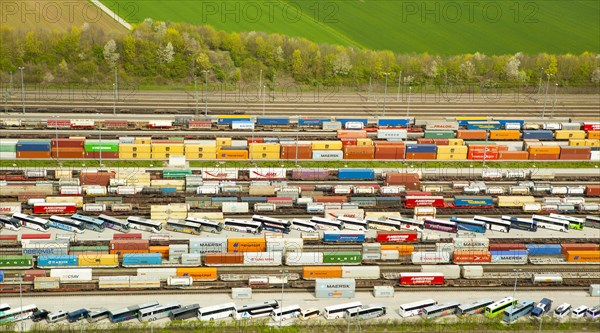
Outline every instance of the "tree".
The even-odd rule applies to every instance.
[[[104,60],[108,63],[110,67],[115,67],[120,57],[120,54],[116,52],[117,48],[117,47],[116,43],[114,39],[110,39],[105,45],[103,54],[104,56]]]
[[[591,76],[591,82],[592,82],[597,85],[600,84],[600,67],[597,67],[593,72]]]
[[[159,48],[157,52],[158,52],[158,57],[160,62],[166,64],[171,63],[174,59],[174,54],[175,54],[172,43],[170,42],[166,44],[164,48]]]
[[[211,69],[212,66],[209,58],[207,54],[205,53],[200,53],[196,58],[195,60],[198,67],[199,71],[207,70]]]
[[[302,57],[301,52],[299,49],[295,49],[292,54],[291,65],[291,70],[293,75],[297,77],[298,77],[303,74],[304,69],[304,65]]]

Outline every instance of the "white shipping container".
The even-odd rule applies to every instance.
[[[323,256],[324,258],[323,252],[295,252],[286,255],[285,260],[285,264],[289,266],[317,265],[322,264],[323,262]],[[305,235],[303,232],[303,236]]]
[[[466,265],[468,266],[461,266],[461,274],[463,278],[468,279],[473,279],[482,278],[483,276],[483,266],[477,265],[479,266],[470,266]]]
[[[202,186],[198,186],[196,190],[196,193],[199,194],[218,194],[219,192],[219,186],[210,186],[204,185]]]
[[[135,195],[136,193],[136,188],[133,186],[118,186],[116,192],[119,195]]]
[[[324,218],[335,219],[339,217],[348,217],[358,219],[364,219],[365,214],[364,209],[332,209],[326,208],[324,214]]]
[[[51,269],[50,277],[58,277],[60,280],[60,282],[73,281],[92,281],[92,269]]]
[[[230,180],[236,180],[238,177],[238,170],[230,168],[207,168],[203,169],[201,175],[204,180],[221,180],[225,179]]]
[[[21,203],[19,202],[0,202],[0,214],[5,215],[11,215],[16,213],[20,213],[22,212],[21,207]]]
[[[337,130],[342,129],[342,123],[340,122],[335,121],[332,121],[328,122],[323,122],[322,125],[322,129],[325,130]]]
[[[394,293],[395,291],[393,286],[374,286],[373,294],[375,298],[390,297],[394,297]]]
[[[539,203],[525,203],[523,206],[523,211],[526,212],[537,212],[541,211],[542,207],[543,206]]]
[[[45,203],[47,201],[43,198],[30,198],[32,199],[28,199],[27,203],[29,206],[33,206],[35,204]],[[0,211],[2,210],[1,205],[0,203]],[[6,214],[8,213],[4,213],[2,214]]]
[[[75,196],[83,194],[82,193],[82,188],[79,186],[61,186],[59,190],[60,195],[75,195]]]
[[[283,168],[250,168],[249,170],[250,180],[257,180],[278,179],[286,179],[286,173],[287,169]]]
[[[167,285],[170,286],[191,286],[193,283],[193,278],[190,276],[186,276],[184,277],[169,277],[167,280]]]
[[[252,297],[252,289],[250,288],[231,288],[232,295],[232,299],[251,299]]]
[[[248,213],[249,211],[249,203],[247,202],[223,202],[222,205],[222,212],[225,213]]]
[[[397,250],[381,250],[381,260],[398,260],[399,258],[399,251]]]
[[[443,273],[445,279],[460,279],[461,269],[459,265],[421,265],[421,272],[426,273]]]
[[[71,127],[94,127],[95,125],[95,121],[92,119],[72,119],[70,122]]]
[[[313,203],[313,199],[311,198],[299,198],[296,200],[296,204],[299,205],[307,205]]]
[[[86,212],[102,212],[106,210],[106,205],[104,204],[84,204],[83,207],[83,211]]]
[[[590,160],[593,161],[598,161],[596,162],[600,161],[600,151],[592,151],[591,153]]]
[[[197,266],[201,265],[201,254],[197,253],[183,253],[181,256],[181,265]]]
[[[227,252],[227,238],[218,238],[206,237],[204,238],[193,238],[189,240],[189,247],[190,253],[223,253]]]
[[[104,196],[107,194],[107,190],[105,187],[99,186],[91,186],[89,187],[84,187],[85,194],[91,196]]]
[[[99,275],[98,280],[99,289],[116,288],[129,288],[130,284],[130,277],[128,276],[100,276]]]
[[[375,194],[376,192],[375,188],[371,186],[355,186],[353,189],[353,193],[356,194]]]
[[[345,129],[347,129],[360,130],[364,128],[364,123],[362,122],[351,122],[349,121],[344,124]]]
[[[243,252],[244,261],[244,265],[257,266],[278,266],[282,265],[282,253],[278,252]]]
[[[307,203],[307,207],[306,211],[309,213],[323,213],[325,210],[325,205],[321,203],[309,203],[308,205]]]
[[[162,280],[166,280],[170,277],[173,276],[177,276],[177,269],[175,268],[138,268],[137,271],[137,276],[140,277],[149,277],[156,278]]]
[[[407,130],[403,129],[378,129],[377,134],[377,138],[380,139],[389,139],[402,140],[406,140],[407,138]]]
[[[342,195],[345,194],[351,194],[352,192],[352,186],[346,185],[336,185],[333,190],[334,194]]]
[[[16,158],[16,152],[0,152],[0,160],[15,160]]]
[[[405,186],[384,186],[380,187],[380,193],[383,194],[400,194],[404,192],[405,192]]]
[[[250,121],[233,121],[231,125],[232,129],[237,130],[253,130],[255,127],[254,123]]]
[[[381,260],[381,253],[365,253],[363,252],[362,256],[362,260]]]
[[[491,263],[496,264],[526,264],[527,262],[528,256],[526,255],[504,255],[492,254],[491,257]]]
[[[342,266],[342,278],[368,279],[379,279],[381,276],[380,267],[376,265],[371,266]]]
[[[453,239],[453,245],[458,249],[480,249],[478,248],[488,249],[489,247],[489,239],[484,237],[480,237],[472,238],[471,237],[463,238],[458,237]]]
[[[451,254],[447,252],[413,252],[411,256],[411,260],[413,264],[441,263],[449,263],[451,258]]]
[[[276,210],[276,206],[275,204],[263,203],[255,203],[254,206],[254,211],[257,212],[273,212]]]
[[[519,123],[514,123],[506,122],[504,128],[507,130],[520,130],[521,128],[521,124]]]
[[[169,120],[152,120],[150,121],[149,122],[149,127],[172,127],[172,125],[173,121]]]
[[[558,194],[567,194],[568,192],[568,188],[565,186],[552,186],[551,189],[551,194],[555,195]]]
[[[344,155],[342,150],[313,150],[312,159],[314,160],[331,161],[342,160]]]

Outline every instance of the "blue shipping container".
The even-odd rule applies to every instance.
[[[522,138],[525,139],[535,139],[552,140],[554,137],[553,131],[549,130],[526,130],[528,131],[523,131]]]
[[[298,124],[301,126],[321,126],[323,122],[327,122],[332,120],[331,119],[327,119],[307,118],[301,118],[299,119],[298,120]]]
[[[495,121],[493,122],[479,122],[475,121],[477,122],[468,122],[466,127],[470,130],[496,130],[500,129],[500,123]]]
[[[437,146],[433,144],[407,144],[406,147],[406,152],[409,153],[435,153],[437,150]]]
[[[328,242],[364,242],[366,238],[366,237],[364,233],[333,233],[325,232],[323,236],[323,241]]]
[[[340,122],[344,127],[347,122],[359,122],[363,123],[364,126],[367,126],[368,123],[368,119],[350,118],[337,118],[336,121]]]
[[[162,255],[159,253],[125,253],[123,256],[123,265],[162,265]]]
[[[164,193],[176,193],[176,188],[161,188],[161,192]]]
[[[4,281],[4,271],[2,270],[0,270],[0,283]]]
[[[41,256],[51,256],[64,255],[68,255],[68,246],[55,246],[39,245],[39,247],[35,247],[25,248],[22,249],[22,255]]]
[[[525,244],[526,247],[529,255],[561,255],[562,249],[562,248],[560,244]]]
[[[511,255],[520,256],[527,255],[529,251],[525,250],[505,250],[503,251],[490,251],[491,255]]]
[[[49,142],[18,142],[16,146],[16,151],[28,152],[39,151],[50,151],[51,146]]]
[[[280,118],[262,117],[258,117],[257,120],[256,124],[261,125],[289,125],[290,121],[289,122],[289,118]]]
[[[237,202],[237,198],[235,197],[214,197],[210,200],[212,200],[212,202]]]
[[[493,198],[488,196],[455,196],[454,205],[458,207],[470,207],[489,206],[493,206]]]
[[[375,178],[375,173],[373,169],[338,169],[338,179],[343,180],[371,180]]]
[[[383,127],[387,126],[392,127],[406,127],[411,123],[411,119],[403,118],[405,119],[378,119],[377,123],[378,127]]]
[[[57,256],[42,256],[38,257],[37,263],[38,267],[50,267],[54,266],[61,267],[69,267],[78,266],[78,255],[59,255]]]
[[[276,143],[280,142],[280,139],[278,138],[264,138],[263,141],[265,143]]]
[[[251,117],[249,116],[236,116],[236,118],[224,118],[218,117],[217,123],[220,125],[229,125],[233,123],[233,122],[242,121],[252,121]]]

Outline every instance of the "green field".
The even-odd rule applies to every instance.
[[[370,49],[387,49],[401,53],[459,54],[480,52],[487,54],[501,54],[521,52],[530,54],[544,52],[557,54],[568,53],[578,54],[587,51],[600,52],[600,1],[592,0],[567,1],[553,0],[516,1],[486,0],[457,2],[421,0],[417,1],[395,0],[257,0],[253,1],[231,0],[158,1],[154,0],[101,0],[109,7],[117,10],[123,18],[133,23],[140,22],[145,18],[166,21],[210,25],[226,31],[261,31],[303,37],[316,42],[349,45]]]

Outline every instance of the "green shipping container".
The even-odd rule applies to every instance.
[[[14,140],[0,139],[0,152],[16,152],[16,145],[18,141],[19,140]]]
[[[334,252],[323,252],[324,257],[323,259],[323,263],[339,264],[340,263],[361,263],[361,252],[357,251],[345,251],[343,252],[339,251]]]
[[[171,137],[169,138],[168,139],[168,140],[175,141],[183,141],[186,139],[183,137]]]
[[[185,175],[190,175],[192,174],[192,170],[163,170],[163,178],[166,179],[184,178],[187,176]]]
[[[6,269],[15,268],[29,268],[33,266],[33,261],[32,256],[18,256],[13,255],[9,256],[0,256],[0,268]]]
[[[455,132],[453,131],[433,131],[429,130],[431,131],[425,131],[425,133],[424,138],[439,139],[448,139],[455,138]]]
[[[87,152],[111,152],[118,153],[119,149],[118,150],[119,145],[118,143],[108,142],[102,142],[101,144],[98,142],[87,142],[86,140],[84,147],[84,151]]]

